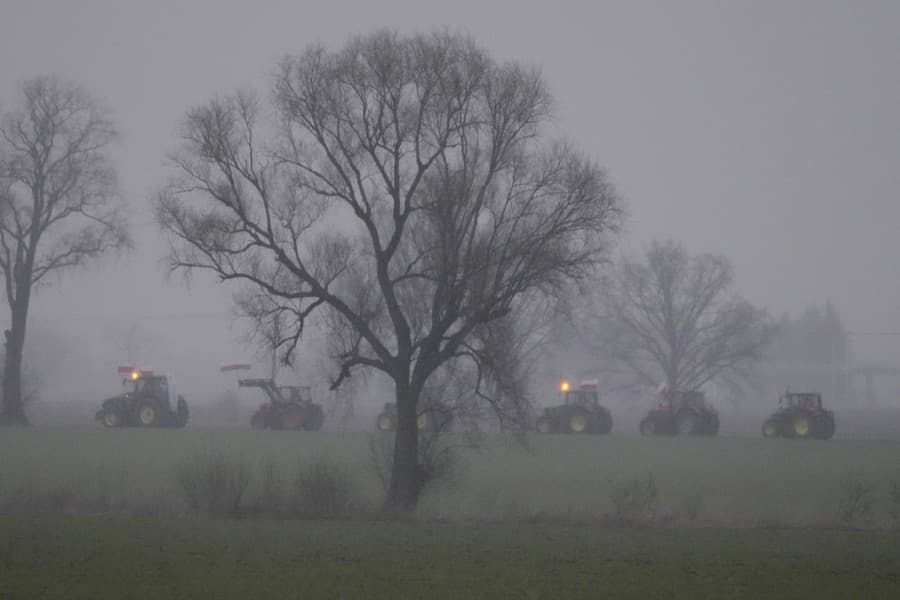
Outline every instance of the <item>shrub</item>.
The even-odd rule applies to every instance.
[[[245,464],[230,459],[218,452],[196,452],[180,461],[176,467],[176,480],[184,501],[192,511],[217,516],[238,516],[240,509],[241,501],[249,483],[250,476]]]
[[[282,512],[283,506],[285,499],[284,481],[280,470],[277,463],[270,457],[263,461],[260,468],[262,479],[259,494],[259,508],[264,512],[272,514],[278,514]]]
[[[420,432],[417,468],[417,483],[420,493],[428,487],[449,486],[459,485],[465,469],[465,462],[462,456],[462,451],[477,449],[482,443],[484,436],[476,432],[463,435],[448,435],[427,431]],[[370,435],[368,443],[369,448],[370,468],[375,474],[385,493],[389,490],[393,464],[393,436]]]
[[[858,524],[870,520],[873,513],[874,495],[872,486],[854,478],[849,478],[842,486],[837,511],[838,520],[846,525]]]
[[[889,514],[895,527],[900,525],[900,480],[895,480],[890,483],[889,488]]]
[[[624,482],[617,482],[610,479],[610,497],[613,505],[615,520],[626,523],[645,523],[650,521],[654,518],[658,502],[658,489],[655,483],[652,473],[648,473],[646,479],[635,478]]]
[[[295,486],[294,510],[299,516],[322,518],[348,517],[356,507],[355,485],[347,469],[341,465],[322,458],[313,463],[300,466]]]
[[[684,498],[682,505],[682,512],[688,522],[695,522],[699,517],[704,505],[704,498],[701,492],[694,491]]]

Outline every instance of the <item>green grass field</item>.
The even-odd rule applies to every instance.
[[[894,598],[900,588],[900,533],[889,516],[900,504],[889,495],[891,482],[900,482],[900,442],[838,440],[815,442],[724,437],[711,439],[543,436],[531,438],[526,448],[501,436],[487,438],[481,450],[466,450],[456,479],[425,491],[417,520],[400,522],[372,518],[383,494],[370,462],[368,434],[305,434],[232,430],[103,430],[99,428],[36,428],[0,430],[0,514],[0,570],[0,598],[498,598],[761,598]],[[251,479],[244,503],[252,507],[262,492],[262,465],[269,463],[289,483],[302,466],[323,458],[345,467],[365,509],[348,520],[213,519],[191,516],[180,497],[175,466],[198,452],[216,451],[247,466]],[[645,478],[651,472],[659,492],[656,517],[648,527],[624,526],[615,521],[611,492],[633,478]],[[873,512],[853,530],[835,518],[850,479],[866,488]]]
[[[802,529],[777,530],[713,528],[642,529],[579,525],[404,522],[287,522],[46,516],[39,518],[0,518],[0,598],[164,598],[269,599],[294,598],[680,598],[895,598],[900,585],[900,533]]]
[[[482,449],[463,452],[461,475],[452,483],[426,491],[420,506],[421,517],[443,519],[516,519],[526,517],[601,518],[611,513],[610,488],[620,482],[652,473],[659,491],[659,516],[677,519],[686,502],[701,496],[700,520],[728,524],[750,524],[761,521],[799,525],[832,523],[846,482],[852,478],[871,488],[875,524],[887,522],[889,510],[888,485],[900,479],[900,442],[835,440],[827,442],[741,438],[684,439],[619,436],[574,437],[553,435],[532,437],[528,449],[500,436],[487,439]],[[259,482],[259,466],[265,461],[273,462],[289,482],[300,465],[324,457],[347,468],[361,497],[371,506],[381,501],[381,490],[371,465],[368,434],[305,434],[232,430],[106,430],[95,428],[3,430],[0,440],[0,496],[25,487],[34,492],[69,490],[86,497],[105,495],[122,505],[172,504],[178,496],[174,478],[175,464],[198,451],[215,450],[246,464],[253,479],[247,496],[251,499]]]

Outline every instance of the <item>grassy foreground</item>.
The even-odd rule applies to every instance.
[[[864,532],[843,530],[686,528],[672,529],[609,528],[572,524],[360,522],[162,520],[52,515],[0,519],[0,598],[170,598],[248,599],[253,598],[691,598],[895,598],[900,585],[900,535],[896,532]]]
[[[610,492],[615,483],[652,474],[659,489],[658,517],[680,519],[693,500],[701,499],[696,520],[740,526],[756,523],[833,526],[849,478],[868,486],[872,508],[871,525],[892,526],[889,515],[900,503],[889,500],[890,485],[900,484],[900,441],[834,440],[827,442],[751,438],[653,439],[619,435],[579,437],[553,435],[532,437],[527,449],[501,436],[488,437],[481,450],[462,453],[461,476],[450,485],[427,491],[420,504],[419,516],[429,519],[521,519],[538,518],[597,520],[611,515]],[[0,513],[4,499],[22,490],[25,498],[77,496],[95,504],[121,506],[151,515],[179,512],[180,498],[175,479],[176,464],[198,450],[213,449],[246,466],[251,478],[245,501],[250,505],[259,497],[264,463],[271,459],[288,489],[293,485],[299,466],[323,458],[346,467],[362,500],[376,506],[384,495],[370,464],[369,434],[333,433],[304,434],[242,430],[104,430],[100,427],[7,429],[0,436]],[[382,436],[376,441],[391,442]]]

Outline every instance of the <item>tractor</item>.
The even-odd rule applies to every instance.
[[[546,408],[536,422],[536,429],[539,433],[608,434],[612,428],[612,419],[610,411],[600,404],[596,382],[585,382],[577,389],[572,389],[568,381],[564,381],[560,387],[563,397],[563,403],[557,406]]]
[[[821,393],[800,393],[788,391],[779,398],[779,409],[765,421],[762,427],[762,435],[768,438],[777,437],[827,439],[831,438],[835,432],[835,420],[833,411],[822,408]]]
[[[439,402],[429,402],[425,401],[417,414],[417,428],[421,431],[443,432],[449,429],[454,419],[452,412],[448,407]],[[396,430],[399,418],[396,403],[385,403],[382,412],[376,417],[376,426],[379,431],[386,432],[392,432]]]
[[[272,379],[239,379],[238,383],[239,387],[254,387],[262,389],[270,401],[262,404],[251,418],[250,424],[253,429],[296,430],[317,431],[321,429],[325,417],[321,405],[314,403],[311,398],[308,387],[294,386],[276,386]]]
[[[129,426],[146,427],[167,427],[184,428],[189,420],[189,410],[184,397],[176,393],[174,380],[166,375],[155,374],[151,371],[134,369],[122,384],[130,386],[127,391],[103,401],[101,409],[95,414],[95,420],[108,428]]]
[[[715,408],[707,401],[704,393],[696,390],[690,391],[662,391],[662,400],[658,406],[650,410],[648,414],[640,421],[639,430],[642,435],[674,434],[681,435],[716,435],[719,430],[719,416]]]

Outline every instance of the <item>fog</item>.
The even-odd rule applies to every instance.
[[[787,3],[735,2],[573,2],[562,4],[513,0],[483,4],[394,0],[378,2],[159,2],[5,0],[0,21],[0,103],[8,103],[21,80],[39,74],[57,74],[82,84],[111,109],[124,137],[114,151],[137,242],[134,252],[54,281],[33,300],[26,357],[46,381],[41,397],[52,402],[91,402],[118,390],[115,366],[128,358],[128,348],[153,368],[173,373],[189,398],[209,398],[234,383],[217,371],[223,361],[256,359],[242,341],[242,324],[232,318],[231,290],[199,274],[187,285],[181,275],[167,276],[164,260],[167,248],[153,220],[149,199],[169,174],[164,155],[175,147],[177,123],[190,106],[245,84],[264,88],[279,56],[318,41],[336,47],[350,35],[384,25],[404,31],[444,26],[469,31],[497,57],[534,62],[541,67],[557,100],[560,129],[608,168],[631,213],[620,245],[634,249],[659,236],[685,242],[692,251],[718,251],[734,261],[740,292],[775,315],[800,312],[812,304],[834,303],[851,333],[854,360],[900,367],[900,334],[900,297],[900,169],[900,3],[799,0]],[[315,358],[301,353],[299,378],[315,369]],[[890,382],[882,393],[896,400],[897,384]]]

